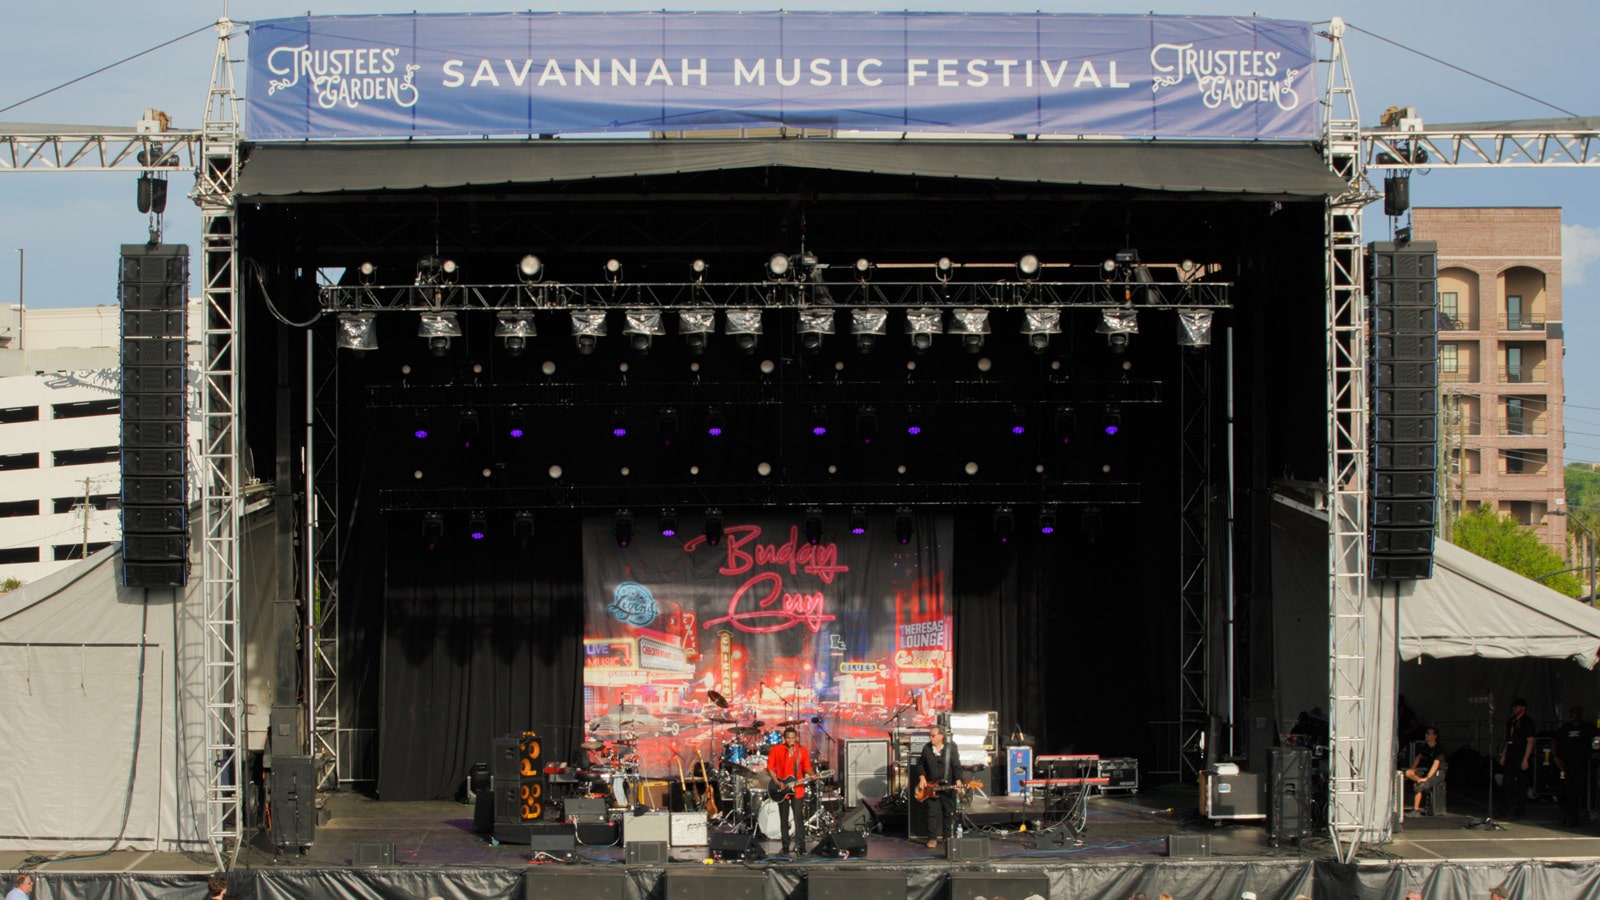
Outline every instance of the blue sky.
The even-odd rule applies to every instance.
[[[1521,7],[1498,4],[1354,0],[1344,3],[1147,2],[1139,7],[1087,0],[1070,4],[924,0],[916,10],[1253,15],[1321,22],[1337,14],[1354,28],[1346,42],[1363,121],[1371,123],[1389,105],[1412,105],[1428,123],[1556,117],[1562,113],[1491,83],[1497,82],[1579,115],[1600,114],[1592,98],[1592,42],[1600,32],[1600,5],[1590,0],[1549,0]],[[81,0],[19,7],[7,16],[7,52],[0,60],[0,107],[4,107],[228,16],[237,21],[290,16],[405,12],[503,11],[517,7],[541,11],[773,9],[771,5],[707,2],[661,6],[640,4],[436,2],[420,7],[348,0],[298,5],[251,0],[229,3],[176,0],[156,4]],[[25,300],[32,308],[115,304],[117,247],[145,240],[146,220],[135,208],[132,174],[0,173],[0,303],[18,300],[19,260],[26,259]],[[1600,275],[1600,169],[1420,171],[1411,184],[1416,206],[1558,206],[1563,208],[1568,461],[1600,461]],[[132,126],[147,107],[165,110],[178,128],[197,128],[204,109],[215,48],[214,31],[208,30],[0,114],[0,122]],[[184,198],[193,179],[175,176],[166,225],[167,241],[198,243],[198,211]],[[805,5],[804,10],[879,10],[886,5],[836,0]],[[1389,237],[1380,207],[1370,207],[1368,238]],[[1480,79],[1425,58],[1439,57]]]

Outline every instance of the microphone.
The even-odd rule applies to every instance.
[[[809,720],[813,724],[820,725],[824,721],[822,717],[814,717]]]

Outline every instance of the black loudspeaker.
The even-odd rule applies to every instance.
[[[1036,839],[1036,849],[1041,851],[1070,849],[1075,847],[1076,843],[1068,829],[1062,828],[1054,830],[1038,832]]]
[[[523,896],[532,900],[624,900],[629,882],[629,875],[621,868],[577,867],[562,867],[547,866],[530,868],[525,876]]]
[[[1286,841],[1297,841],[1312,832],[1311,809],[1314,784],[1311,775],[1310,749],[1301,747],[1281,747],[1270,750],[1271,766],[1267,827],[1271,841],[1276,844]]]
[[[816,856],[846,859],[851,858],[862,858],[868,856],[868,843],[865,835],[855,831],[845,831],[841,830],[825,835],[812,850]]]
[[[990,858],[990,841],[988,837],[969,837],[951,838],[947,843],[948,848],[947,859],[954,861],[986,860]]]
[[[668,872],[666,881],[666,900],[762,900],[766,878],[764,872],[736,867],[717,869],[694,869]]]
[[[849,867],[813,868],[806,873],[806,889],[808,900],[905,900],[907,895],[905,875],[901,872],[885,871],[864,871]]]
[[[187,473],[187,322],[188,248],[184,245],[122,245],[119,290],[122,338],[120,348],[122,378],[121,439],[124,583],[132,587],[176,587],[186,585],[188,577],[185,477]]]
[[[314,842],[316,825],[315,786],[316,772],[312,757],[294,756],[275,758],[269,778],[269,798],[271,813],[271,842],[278,849],[310,847]]]
[[[1031,896],[1046,897],[1050,895],[1048,876],[1016,873],[952,872],[949,877],[950,900],[976,900],[980,898],[1014,898],[1018,900]]]
[[[1403,174],[1394,174],[1384,177],[1384,212],[1386,216],[1395,217],[1403,214],[1410,208],[1409,187],[1409,175]]]
[[[1210,856],[1209,834],[1173,834],[1168,836],[1168,856],[1174,858],[1201,858]]]
[[[591,823],[606,822],[608,815],[608,811],[606,801],[598,798],[569,798],[563,801],[563,811],[565,819],[577,823]]]
[[[625,860],[628,865],[655,865],[667,863],[669,858],[669,843],[664,841],[634,841],[627,844],[625,848]]]
[[[475,793],[474,801],[473,831],[478,834],[489,834],[493,832],[495,820],[495,794],[492,788]]]
[[[864,804],[844,810],[837,820],[837,829],[866,833],[877,830],[877,817],[870,806]]]
[[[763,853],[758,844],[753,841],[753,836],[748,834],[715,832],[708,835],[707,857],[717,860],[743,860],[760,859]]]
[[[394,844],[390,842],[354,842],[352,846],[352,866],[369,866],[394,865]]]
[[[920,801],[913,800],[908,804],[907,813],[907,834],[910,839],[926,839],[932,837],[940,837],[943,835],[934,835],[929,833],[929,821],[928,806],[938,800]],[[914,776],[910,783],[916,784]]]
[[[1431,577],[1433,543],[1417,533],[1431,530],[1437,516],[1438,487],[1435,476],[1439,437],[1437,389],[1438,333],[1437,290],[1437,246],[1431,242],[1375,242],[1368,247],[1369,296],[1372,300],[1372,475],[1369,532],[1372,577],[1387,580]],[[1402,210],[1409,205],[1408,182],[1392,178],[1386,181],[1386,205],[1398,201]]]
[[[579,844],[587,846],[608,846],[616,844],[619,839],[619,833],[615,823],[608,821],[600,822],[581,822],[575,823],[576,835]]]

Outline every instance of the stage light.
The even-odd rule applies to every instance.
[[[526,254],[520,260],[517,267],[518,274],[522,282],[526,284],[538,283],[544,276],[544,270],[541,259],[533,254]]]
[[[611,432],[614,437],[619,438],[623,438],[627,436],[629,432],[627,416],[627,411],[621,408],[613,409],[611,420]]]
[[[535,518],[533,512],[529,510],[519,510],[513,513],[512,522],[512,533],[514,537],[525,540],[532,537],[535,531]]]
[[[669,446],[676,440],[679,429],[679,414],[675,407],[668,406],[660,409],[657,414],[657,428],[658,436],[663,446]]]
[[[923,432],[923,419],[921,411],[919,407],[912,407],[908,409],[906,417],[906,433],[910,436],[920,436]]]
[[[678,333],[683,336],[687,349],[691,356],[698,356],[704,353],[715,327],[715,311],[711,309],[686,309],[678,311]]]
[[[629,309],[624,311],[624,323],[623,334],[628,335],[630,345],[633,350],[640,353],[648,353],[652,345],[653,337],[666,334],[660,311],[641,309]]]
[[[724,529],[722,515],[720,509],[712,508],[706,511],[704,519],[704,534],[707,545],[715,547],[720,544],[724,534]]]
[[[377,269],[376,265],[370,261],[364,261],[357,266],[358,279],[362,285],[369,285],[373,283]]]
[[[631,511],[624,509],[618,509],[614,518],[614,535],[617,545],[622,548],[628,547],[632,541],[633,533],[633,524]]]
[[[866,284],[870,279],[874,266],[867,258],[863,257],[857,259],[854,264],[853,269],[856,279],[862,284]]]
[[[514,439],[520,439],[525,436],[526,432],[525,418],[520,409],[513,408],[508,414],[507,419],[507,432],[508,436]]]
[[[1103,417],[1103,430],[1106,435],[1114,436],[1120,433],[1121,418],[1120,407],[1112,405],[1106,408]]]
[[[747,355],[753,354],[758,347],[759,337],[763,332],[762,324],[761,309],[728,309],[725,314],[725,333],[734,338],[735,348],[741,353]]]
[[[453,259],[443,259],[431,254],[419,258],[417,265],[416,285],[448,285],[453,283],[458,272],[458,265]]]
[[[1053,427],[1056,440],[1063,444],[1069,444],[1075,429],[1075,412],[1071,407],[1059,406],[1054,410],[1053,421]]]
[[[480,433],[479,413],[475,410],[465,409],[460,411],[458,415],[457,428],[458,438],[464,448],[470,448],[477,439]]]
[[[1050,535],[1055,533],[1057,525],[1057,514],[1054,507],[1046,507],[1040,510],[1038,521],[1038,529],[1041,534]]]
[[[870,353],[875,347],[879,338],[886,335],[888,312],[882,308],[858,308],[851,310],[851,331],[859,352]]]
[[[1212,340],[1212,331],[1213,311],[1208,309],[1178,309],[1178,332],[1177,345],[1186,347],[1201,348],[1209,346]]]
[[[960,335],[962,348],[969,353],[976,354],[983,348],[986,337],[990,332],[989,311],[985,309],[958,309],[952,310],[950,333]]]
[[[810,417],[810,429],[812,434],[819,437],[824,436],[828,433],[828,418],[826,408],[819,406],[812,409]]]
[[[418,440],[425,440],[430,434],[427,417],[422,413],[419,412],[413,415],[413,436]]]
[[[803,529],[808,544],[815,546],[821,544],[823,529],[823,513],[819,507],[807,508],[805,513]]]
[[[1019,278],[1026,281],[1032,281],[1037,279],[1040,273],[1041,265],[1039,258],[1034,254],[1028,253],[1019,258],[1017,265],[1017,273]]]
[[[1027,430],[1027,418],[1025,410],[1020,406],[1013,406],[1010,415],[1010,432],[1014,435],[1020,436],[1025,434]]]
[[[825,336],[835,334],[835,317],[833,309],[803,308],[798,311],[798,332],[800,336],[802,348],[805,352],[812,354],[819,352],[823,344]]]
[[[878,416],[876,408],[869,404],[859,408],[856,417],[856,426],[857,434],[864,444],[871,444],[877,435],[878,427]]]
[[[1097,333],[1106,335],[1108,345],[1113,353],[1122,353],[1127,349],[1131,336],[1139,331],[1137,310],[1126,307],[1109,307],[1101,309],[1101,319],[1096,328]]]
[[[940,257],[936,262],[934,268],[934,274],[936,279],[941,283],[948,283],[951,279],[953,275],[953,262],[947,257]]]
[[[660,534],[664,537],[675,537],[677,534],[677,517],[675,511],[670,509],[663,509],[659,518],[659,528]]]
[[[603,276],[607,282],[614,285],[620,283],[623,277],[623,267],[620,261],[614,258],[610,258],[603,264],[602,271]]]
[[[693,260],[690,266],[692,282],[697,285],[703,283],[705,277],[709,269],[709,265],[705,260],[697,258]]]
[[[486,519],[484,513],[480,511],[475,511],[469,514],[468,521],[468,533],[470,538],[476,541],[480,541],[485,539],[487,531]]]
[[[931,308],[913,308],[906,311],[905,331],[909,336],[912,349],[919,354],[925,353],[932,347],[935,335],[943,333],[942,314],[940,310]]]
[[[1013,509],[1009,506],[1002,505],[997,507],[993,515],[993,528],[996,536],[1001,543],[1008,543],[1013,534],[1015,526],[1015,518]]]
[[[423,513],[422,530],[424,539],[431,544],[441,539],[444,533],[443,516],[440,512],[431,511]]]
[[[853,508],[850,512],[848,517],[849,527],[851,534],[859,536],[866,533],[868,525],[868,519],[864,511],[859,508]]]
[[[538,335],[531,313],[504,311],[497,314],[495,336],[502,339],[508,355],[519,356],[525,351],[529,338]]]
[[[599,338],[606,336],[607,331],[605,310],[574,310],[570,312],[571,322],[571,331],[574,337],[577,350],[581,355],[590,355],[596,350]]]
[[[371,313],[341,313],[337,320],[336,346],[341,349],[347,349],[360,353],[371,350],[375,350],[379,347],[375,327],[375,315]]]
[[[1083,510],[1080,517],[1080,529],[1085,538],[1091,543],[1095,543],[1100,535],[1103,526],[1102,511],[1096,507],[1090,507]]]
[[[1036,353],[1041,353],[1048,348],[1052,335],[1061,333],[1060,310],[1052,308],[1031,308],[1023,310],[1023,319],[1020,331],[1027,339],[1029,347]]]
[[[419,318],[418,336],[425,339],[430,353],[435,356],[444,356],[449,350],[451,339],[463,335],[456,314],[452,312],[422,313]]]
[[[791,267],[791,260],[786,254],[776,253],[769,258],[767,265],[767,276],[770,281],[784,281],[789,275]]]
[[[911,509],[907,507],[900,507],[895,510],[894,521],[894,534],[899,544],[906,545],[910,543],[914,535],[914,522]]]
[[[705,418],[707,435],[711,437],[720,437],[724,434],[725,424],[725,417],[721,408],[712,406],[707,409]]]

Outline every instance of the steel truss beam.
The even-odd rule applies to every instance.
[[[84,172],[106,171],[149,172],[196,171],[198,154],[202,140],[202,132],[120,132],[107,129],[103,132],[78,134],[62,133],[0,133],[0,171],[57,172],[65,171]]]
[[[1560,167],[1600,165],[1600,130],[1493,129],[1471,130],[1371,130],[1364,132],[1362,156],[1366,170],[1389,170],[1425,167],[1459,168],[1472,167]],[[1573,120],[1575,124],[1594,120]]]
[[[1178,612],[1179,616],[1178,755],[1181,781],[1198,783],[1204,764],[1204,743],[1210,712],[1208,678],[1210,667],[1209,645],[1211,600],[1210,533],[1212,487],[1211,478],[1210,352],[1208,347],[1199,352],[1182,354],[1179,388],[1180,422],[1178,465],[1180,484]]]
[[[337,351],[325,333],[312,329],[307,331],[308,419],[306,426],[306,488],[309,499],[302,546],[310,548],[305,557],[310,595],[304,599],[307,634],[305,645],[306,683],[311,694],[306,716],[312,757],[319,760],[318,790],[336,789],[341,778],[339,744],[339,592],[340,518],[338,465],[339,405]]]

